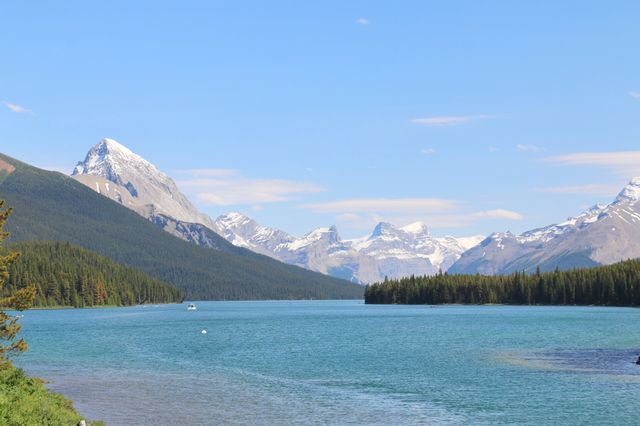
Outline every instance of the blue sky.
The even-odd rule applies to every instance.
[[[503,230],[517,232],[559,221],[599,201],[609,201],[632,176],[640,174],[640,61],[638,54],[640,2],[467,1],[179,2],[174,1],[44,2],[19,1],[0,5],[0,151],[38,166],[69,171],[101,137],[114,138],[170,174],[199,208],[213,216],[232,210],[244,212],[263,223],[297,234],[335,223],[345,238],[365,235],[379,219],[402,225],[419,219],[431,226],[434,234],[468,235]]]

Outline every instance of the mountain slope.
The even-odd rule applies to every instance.
[[[431,275],[448,268],[457,260],[464,251],[479,243],[484,237],[480,236],[457,239],[453,237],[432,237],[426,225],[418,222],[399,229],[388,223],[379,223],[369,237],[353,240],[342,240],[335,226],[315,230],[298,239],[282,231],[260,225],[253,220],[239,213],[229,213],[216,218],[216,227],[227,240],[235,244],[289,263],[327,274],[362,283],[368,283],[382,280],[386,277],[395,278],[413,275]]]
[[[15,168],[0,184],[0,195],[15,211],[8,225],[12,241],[45,240],[68,241],[140,270],[174,285],[182,290],[186,298],[197,299],[267,299],[324,298],[357,298],[362,296],[362,288],[343,281],[284,264],[246,250],[235,247],[217,235],[218,242],[226,251],[205,249],[172,236],[130,210],[97,193],[80,183],[59,173],[40,170],[1,154],[0,159]]]
[[[460,259],[452,266],[449,272],[458,273],[504,274],[523,270],[531,272],[539,267],[543,271],[610,264],[631,258],[640,257],[640,178],[635,178],[623,189],[613,202],[607,205],[597,205],[587,210],[578,216],[570,218],[564,222],[528,231],[520,235],[515,235],[508,232],[492,234],[479,245],[464,253]]]
[[[173,303],[183,300],[178,289],[135,269],[117,263],[107,258],[68,243],[52,242],[25,242],[11,244],[8,249],[18,251],[22,254],[9,269],[9,278],[0,292],[0,297],[12,294],[19,288],[30,285],[35,285],[37,290],[35,305],[40,307],[53,306],[70,306],[79,307],[109,305],[124,306],[145,303]]]

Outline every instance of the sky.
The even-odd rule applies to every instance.
[[[108,1],[24,1],[0,4],[0,152],[42,168],[68,172],[104,136],[115,139],[170,174],[198,208],[214,217],[227,211],[240,211],[265,224],[300,236],[317,227],[336,224],[343,238],[365,236],[379,220],[401,226],[418,220],[426,223],[435,235],[464,236],[510,230],[518,232],[558,222],[598,202],[609,202],[632,177],[640,174],[640,58],[638,54],[640,2],[634,1],[297,1]]]

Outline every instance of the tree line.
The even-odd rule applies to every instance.
[[[56,242],[28,242],[8,245],[10,250],[21,254],[8,268],[9,275],[0,293],[0,297],[12,294],[20,288],[35,287],[34,306],[43,307],[71,306],[76,307],[111,306],[122,306],[146,303],[161,303],[178,302],[182,300],[181,292],[176,288],[158,279],[129,267],[114,262],[107,258],[68,243]]]
[[[613,306],[640,306],[640,260],[629,260],[612,265],[563,271],[558,270],[542,273],[539,269],[533,274],[518,272],[508,275],[497,275],[489,276],[439,273],[433,276],[413,276],[405,278],[389,280],[367,286],[365,293],[365,303],[370,304],[502,304],[525,305],[590,305]]]

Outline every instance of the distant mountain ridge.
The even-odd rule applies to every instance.
[[[365,283],[380,281],[386,277],[393,278],[414,275],[432,275],[441,270],[446,271],[466,250],[483,241],[483,236],[465,238],[443,237],[433,237],[424,223],[419,222],[400,228],[384,222],[377,225],[369,236],[360,239],[342,240],[336,227],[319,228],[299,238],[282,231],[263,226],[246,216],[235,212],[220,216],[216,221],[217,228],[221,230],[223,236],[232,243],[281,260],[285,262],[356,282]]]
[[[363,239],[342,241],[335,226],[317,229],[300,238],[291,235],[284,231],[263,226],[247,216],[233,212],[222,215],[215,220],[199,212],[179,190],[171,178],[156,167],[115,140],[106,138],[90,149],[85,158],[74,169],[72,177],[95,191],[131,209],[171,234],[198,245],[219,250],[230,250],[219,242],[218,234],[235,246],[245,248],[289,264],[359,283],[367,283],[382,280],[386,276],[395,278],[413,274],[433,274],[446,269],[457,260],[464,251],[483,240],[481,236],[457,239],[453,237],[432,238],[425,224],[417,223],[400,229],[386,223],[378,224],[371,235]]]
[[[492,234],[477,246],[470,249],[450,268],[449,273],[459,273],[504,274],[522,270],[530,272],[539,267],[543,271],[612,264],[627,259],[640,257],[640,178],[634,178],[625,186],[611,203],[606,205],[596,205],[577,216],[560,223],[536,229],[517,235],[508,232]]]

